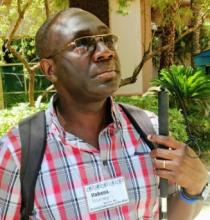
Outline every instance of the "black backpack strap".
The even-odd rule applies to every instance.
[[[35,188],[36,182],[41,165],[43,159],[46,143],[46,126],[45,111],[41,111],[26,119],[19,123],[19,130],[22,149],[21,147],[22,154],[20,175],[21,189],[22,202],[21,203],[21,220],[29,219],[29,215],[33,215],[34,201]]]
[[[155,148],[156,148],[154,144],[147,139],[147,135],[150,134],[156,134],[156,133],[153,126],[151,121],[147,114],[146,115],[145,111],[137,107],[122,103],[119,103],[123,110],[126,114],[128,118],[136,130],[140,135],[144,141],[149,146],[151,150]]]

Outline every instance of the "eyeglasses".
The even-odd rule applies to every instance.
[[[48,55],[47,59],[55,57],[57,55],[62,52],[66,50],[73,51],[78,54],[81,55],[87,53],[91,53],[95,51],[98,42],[103,42],[105,46],[111,50],[116,50],[118,38],[116,35],[110,34],[102,34],[104,35],[100,35],[86,36],[78,38],[71,42],[67,43],[64,47],[59,50],[55,51],[56,52],[49,56]]]

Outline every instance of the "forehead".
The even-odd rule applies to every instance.
[[[75,15],[67,15],[60,18],[55,23],[52,28],[53,34],[59,41],[63,41],[64,42],[73,40],[76,38],[89,35],[93,35],[107,33],[109,32],[109,28],[101,21],[98,18],[91,14],[85,12],[78,13]]]

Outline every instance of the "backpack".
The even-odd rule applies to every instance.
[[[36,181],[39,173],[45,150],[46,144],[46,125],[45,110],[37,113],[32,116],[25,119],[19,123],[19,129],[21,145],[21,154],[22,152],[21,163],[20,179],[21,187],[21,220],[28,220],[29,216],[33,216],[34,202],[34,198]],[[153,144],[147,139],[147,135],[156,133],[150,120],[146,113],[142,110],[136,107],[126,104],[119,104],[136,130],[147,144],[151,150],[155,148]]]

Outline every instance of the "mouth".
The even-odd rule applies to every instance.
[[[97,79],[105,81],[111,80],[115,78],[116,78],[116,77],[119,73],[120,72],[114,69],[110,69],[112,70],[106,70],[97,74],[95,77]]]

